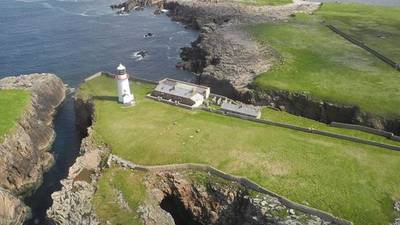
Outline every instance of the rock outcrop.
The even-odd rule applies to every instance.
[[[13,131],[7,135],[4,141],[0,145],[0,193],[2,201],[0,201],[0,209],[5,209],[0,214],[9,214],[0,217],[7,218],[5,222],[0,224],[20,224],[19,222],[24,220],[27,214],[27,210],[16,196],[28,191],[39,183],[45,170],[51,165],[53,158],[51,154],[47,151],[54,138],[54,132],[52,124],[54,113],[56,109],[63,101],[65,97],[65,88],[63,82],[56,76],[52,74],[31,74],[5,78],[0,81],[0,89],[25,89],[29,91],[31,95],[30,101],[28,105]]]
[[[3,225],[19,225],[23,223],[25,219],[28,214],[28,210],[26,206],[22,203],[20,199],[14,196],[14,195],[3,190],[0,190],[0,224]]]
[[[282,204],[277,198],[267,195],[256,193],[251,193],[245,188],[238,184],[232,183],[205,173],[193,172],[184,173],[160,172],[161,173],[146,175],[145,182],[153,201],[159,204],[162,209],[170,213],[174,220],[173,222],[168,219],[164,220],[164,224],[188,224],[199,225],[236,224],[240,225],[245,224],[251,225],[272,224],[332,224],[317,217],[306,214],[290,208]],[[162,215],[154,204],[149,209],[149,204],[145,204],[140,207],[141,217],[146,225],[160,224],[148,215]],[[200,179],[192,178],[194,177],[201,177]]]

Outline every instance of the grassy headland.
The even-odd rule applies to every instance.
[[[333,24],[385,54],[398,58],[399,50],[400,32],[398,28],[400,21],[400,8],[391,8],[370,6],[366,5],[326,4],[314,15],[306,15],[300,14],[286,23],[261,24],[250,27],[249,30],[260,43],[270,45],[281,54],[281,58],[271,70],[262,74],[255,80],[255,84],[264,89],[280,89],[295,92],[303,92],[315,98],[339,103],[360,106],[362,110],[389,118],[395,118],[400,116],[399,106],[400,102],[400,73],[359,47],[355,46],[328,29],[325,24]],[[377,34],[385,34],[385,38],[378,38]]]
[[[95,137],[110,145],[114,154],[139,164],[150,165],[192,162],[208,164],[222,170],[233,174],[247,177],[267,188],[291,199],[332,213],[337,216],[353,221],[357,224],[386,224],[392,221],[395,216],[392,205],[394,199],[400,198],[400,173],[400,153],[375,147],[330,138],[277,127],[264,125],[202,111],[192,111],[161,103],[145,98],[145,94],[152,89],[152,85],[135,82],[131,85],[137,101],[136,106],[125,108],[116,102],[115,94],[115,81],[105,77],[100,77],[83,84],[79,94],[83,96],[93,96],[95,100],[95,120],[94,127]]]
[[[20,118],[26,107],[30,99],[30,95],[28,91],[20,89],[10,90],[6,90],[0,89],[0,145],[4,140],[5,136],[12,130]]]

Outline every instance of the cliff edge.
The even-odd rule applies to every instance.
[[[15,197],[24,193],[39,183],[42,177],[43,172],[50,166],[53,160],[53,156],[47,151],[54,138],[53,122],[53,116],[56,109],[63,101],[65,97],[65,90],[64,85],[60,78],[53,74],[33,74],[9,77],[0,80],[0,89],[27,89],[31,94],[31,99],[19,121],[13,131],[5,137],[4,142],[0,144],[0,200],[0,209],[10,209],[8,214],[5,210],[0,218],[0,224],[21,224],[27,215],[27,211],[19,199]]]

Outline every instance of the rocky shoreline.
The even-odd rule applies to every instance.
[[[29,211],[17,197],[34,188],[40,183],[42,176],[46,169],[53,163],[53,155],[47,151],[54,138],[53,121],[54,114],[57,108],[63,101],[65,97],[65,88],[63,83],[60,78],[52,74],[31,74],[5,78],[0,81],[0,88],[5,89],[26,89],[30,91],[31,95],[31,100],[27,108],[19,121],[15,130],[12,134],[9,134],[0,146],[0,209],[4,209],[0,214],[0,224],[21,224],[25,219]]]
[[[80,150],[80,155],[69,169],[68,177],[61,181],[62,189],[52,194],[53,204],[47,211],[48,223],[53,224],[91,224],[96,225],[100,224],[95,215],[91,202],[96,189],[97,180],[101,172],[102,163],[107,156],[109,150],[106,146],[99,144],[94,140],[91,128],[94,112],[94,103],[90,100],[79,98],[75,98],[74,106],[75,110],[77,126],[83,139],[82,140]]]
[[[362,111],[359,107],[352,105],[345,105],[316,99],[309,95],[281,90],[265,90],[251,84],[257,75],[269,70],[274,63],[279,62],[280,54],[271,47],[261,46],[253,40],[244,30],[243,26],[263,22],[285,21],[291,16],[298,12],[311,13],[319,8],[319,4],[295,0],[293,4],[282,6],[267,6],[263,7],[247,6],[239,6],[232,3],[210,3],[202,2],[190,3],[190,1],[174,1],[166,2],[164,7],[170,11],[169,15],[174,20],[179,21],[192,28],[201,30],[199,37],[191,46],[182,49],[180,67],[198,73],[200,83],[211,87],[213,92],[248,103],[273,107],[294,114],[326,123],[337,122],[356,124],[400,134],[400,118],[387,118]]]

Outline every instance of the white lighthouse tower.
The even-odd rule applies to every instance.
[[[134,104],[134,98],[133,94],[131,94],[129,83],[129,75],[127,74],[125,66],[124,66],[121,64],[120,63],[116,70],[118,71],[115,77],[116,81],[117,79],[118,95],[118,102],[123,103],[121,104],[126,104],[131,105],[129,104]]]

